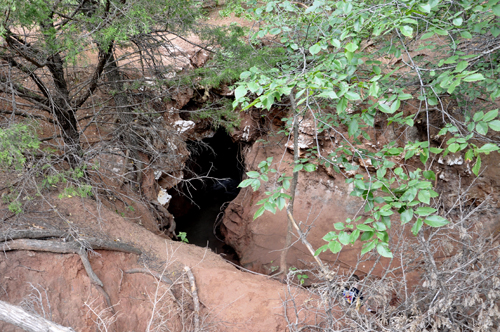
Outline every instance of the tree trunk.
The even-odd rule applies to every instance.
[[[131,155],[137,167],[138,174],[137,179],[139,186],[141,182],[143,168],[141,159],[138,152],[139,146],[139,140],[136,134],[131,130],[127,130],[127,126],[133,124],[134,117],[130,105],[129,99],[124,89],[121,72],[118,67],[113,53],[111,52],[106,69],[106,75],[109,82],[114,93],[113,97],[119,114],[118,119],[122,127],[122,128],[119,132],[123,141],[131,152]]]
[[[299,171],[295,171],[293,174],[290,190],[290,194],[291,198],[289,203],[287,207],[287,230],[284,247],[281,253],[280,260],[280,273],[284,279],[287,273],[287,268],[288,270],[286,259],[289,248],[291,244],[291,240],[293,228],[293,220],[291,219],[293,216],[293,208],[295,196],[296,188],[297,187]],[[290,98],[293,115],[293,134],[294,144],[293,142],[294,150],[294,161],[293,165],[294,167],[299,159],[299,149],[298,145],[299,127],[298,120],[299,116],[294,98],[293,91],[290,94]]]
[[[26,331],[33,332],[75,332],[75,330],[71,328],[62,326],[37,315],[30,313],[19,307],[15,306],[3,301],[0,301],[0,320],[4,321],[17,327],[21,328]]]
[[[81,161],[82,153],[82,149],[80,143],[80,136],[75,111],[71,106],[68,87],[64,74],[64,61],[59,54],[55,54],[48,59],[47,66],[52,76],[56,91],[51,107],[62,131],[62,137],[65,144],[65,153],[68,157],[69,164],[73,168],[77,167]]]

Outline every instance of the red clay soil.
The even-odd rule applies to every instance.
[[[195,278],[201,307],[200,320],[206,331],[285,331],[286,324],[283,316],[282,299],[286,288],[278,282],[263,276],[242,272],[226,262],[219,256],[206,249],[165,239],[152,233],[136,223],[127,220],[103,207],[98,212],[94,201],[71,198],[62,200],[54,199],[59,213],[67,215],[73,229],[85,229],[82,233],[98,236],[134,245],[145,252],[141,257],[134,254],[106,251],[102,250],[90,257],[92,268],[102,281],[116,311],[116,322],[108,327],[112,331],[145,331],[151,318],[157,283],[152,276],[144,274],[126,274],[121,271],[147,266],[161,273],[163,268],[165,275],[174,280],[182,274],[184,265],[191,267]],[[97,317],[90,308],[98,313],[107,307],[102,296],[91,283],[78,255],[48,253],[28,251],[7,251],[0,257],[0,300],[18,305],[37,302],[32,296],[41,297],[46,318],[60,324],[73,327],[76,331],[95,331]],[[161,286],[157,297],[166,294],[156,306],[155,316],[157,325],[161,312],[171,314],[168,326],[171,331],[181,331],[184,323],[187,332],[192,321],[192,304],[185,309],[182,304],[173,302],[165,286]],[[173,287],[172,291],[177,299],[188,298],[187,293]],[[13,327],[0,323],[0,331],[17,331]],[[42,308],[34,304],[34,310],[43,316]],[[109,319],[112,314],[103,312],[101,316]],[[305,295],[301,295],[299,301],[308,299]],[[89,215],[100,216],[99,221]],[[187,317],[184,322],[178,317]],[[180,314],[182,307],[185,312]]]

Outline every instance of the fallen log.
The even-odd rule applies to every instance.
[[[15,306],[3,301],[0,301],[0,320],[6,322],[29,332],[76,332],[72,328],[63,326],[50,321],[40,316],[30,313],[19,307]]]

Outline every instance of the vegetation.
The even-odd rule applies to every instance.
[[[464,0],[459,2],[406,0],[390,1],[337,1],[318,0],[301,2],[279,1],[249,2],[248,14],[263,24],[251,37],[252,41],[266,40],[266,44],[286,49],[287,59],[271,70],[254,66],[241,74],[235,93],[234,107],[271,109],[276,102],[288,99],[294,112],[288,128],[292,132],[296,152],[299,121],[312,118],[316,132],[316,146],[308,151],[310,157],[300,158],[295,153],[293,173],[295,177],[300,170],[315,171],[317,165],[325,165],[346,176],[346,182],[354,185],[351,195],[364,199],[364,211],[371,215],[367,219],[357,215],[334,225],[335,229],[323,238],[328,243],[316,250],[316,255],[328,250],[336,254],[345,246],[359,240],[365,241],[361,255],[375,249],[383,257],[393,257],[389,244],[389,232],[393,215],[398,214],[401,224],[412,223],[412,233],[418,235],[424,224],[433,227],[441,227],[451,222],[438,213],[434,203],[438,195],[434,188],[436,175],[431,168],[434,161],[451,153],[465,152],[465,159],[476,176],[481,173],[481,156],[498,150],[500,123],[497,104],[500,93],[500,69],[497,59],[500,53],[500,5],[497,0],[481,2]],[[269,161],[263,161],[259,166],[260,170],[248,172],[249,179],[240,184],[258,189],[261,181],[269,181],[268,171],[278,173],[275,190],[269,193],[254,217],[286,207],[285,199],[293,200],[293,182],[283,173],[269,168]],[[391,142],[374,152],[362,144],[376,139],[371,130],[378,120],[398,127],[400,132],[409,132],[419,121],[425,134],[422,140]],[[329,130],[339,134],[344,140],[333,153],[328,154],[319,146],[318,135]],[[353,159],[362,160],[363,169],[352,178],[345,173],[360,167],[350,164]],[[419,156],[420,165],[406,163],[413,156]],[[349,137],[342,136],[339,126],[346,126]]]

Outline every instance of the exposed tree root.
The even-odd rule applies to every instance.
[[[70,254],[78,254],[87,273],[92,283],[104,297],[107,305],[115,315],[116,313],[108,293],[104,290],[104,286],[102,282],[92,269],[87,252],[87,248],[105,250],[117,251],[137,254],[141,254],[140,250],[127,244],[116,242],[106,241],[95,238],[86,238],[78,239],[78,241],[62,242],[55,240],[38,240],[35,238],[63,237],[66,233],[55,230],[18,230],[0,234],[0,239],[13,239],[0,244],[1,251],[23,250],[27,250],[48,252]],[[35,329],[27,331],[73,331],[72,329],[68,330]],[[0,311],[0,319],[11,322],[3,319]]]
[[[17,306],[15,306],[3,301],[0,301],[0,320],[4,321],[20,328],[26,331],[33,332],[75,332],[75,330],[71,328],[62,326],[37,315],[27,312],[23,309]]]
[[[55,231],[33,231],[27,230],[25,231],[13,231],[6,233],[0,235],[0,239],[14,239],[2,243],[0,248],[5,251],[16,250],[30,250],[63,253],[73,253],[77,254],[82,245],[77,241],[63,242],[39,240],[33,240],[31,239],[54,237],[61,237],[66,233]],[[132,253],[140,255],[142,251],[130,245],[118,242],[105,241],[97,238],[81,238],[82,242],[87,243],[93,250],[106,250]]]
[[[63,231],[55,229],[40,230],[36,229],[27,229],[23,230],[11,230],[4,233],[0,233],[0,241],[5,241],[19,239],[34,239],[47,238],[56,237],[60,238],[68,234]]]
[[[173,283],[171,279],[157,272],[142,268],[134,268],[136,269],[132,269],[124,271],[124,272],[128,274],[141,273],[147,274],[151,275],[160,280],[168,284],[173,285]]]

